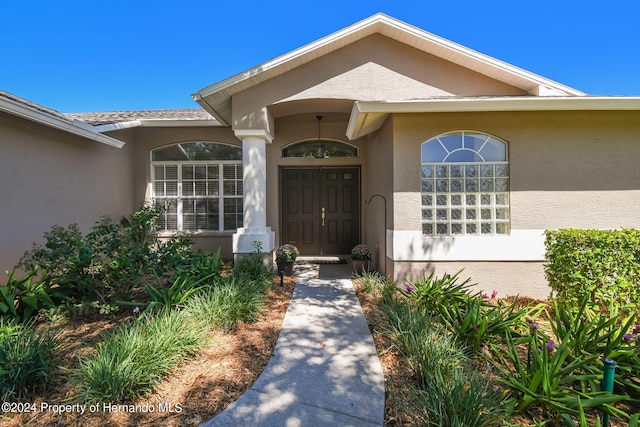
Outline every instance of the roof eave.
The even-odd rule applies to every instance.
[[[640,111],[640,97],[552,97],[463,98],[401,101],[358,101],[354,103],[348,125],[346,134],[349,139],[353,140],[379,129],[390,114],[424,113],[463,112],[491,112],[526,111]]]
[[[0,98],[0,110],[13,115],[53,128],[76,135],[117,148],[122,148],[125,144],[124,142],[101,134],[90,125],[83,122],[71,122],[43,112],[7,98]]]
[[[140,119],[139,121],[142,127],[219,127],[223,126],[218,120],[212,119]]]
[[[199,92],[191,95],[195,102],[197,103],[206,111],[216,120],[223,126],[230,126],[230,118],[225,118],[203,98],[203,97]]]

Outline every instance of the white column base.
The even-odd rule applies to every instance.
[[[273,251],[275,247],[275,234],[270,227],[253,227],[249,228],[238,228],[236,233],[233,236],[233,253],[238,254],[255,253],[257,250],[255,242],[259,242],[261,246],[261,251],[265,253],[269,253]]]

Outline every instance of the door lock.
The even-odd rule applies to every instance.
[[[326,208],[322,207],[321,220],[322,218],[322,226],[325,226],[325,218],[326,216],[325,209]]]

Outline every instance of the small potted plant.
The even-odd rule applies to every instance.
[[[278,272],[282,272],[288,276],[293,276],[293,266],[294,262],[299,255],[299,250],[293,245],[289,244],[285,244],[276,249],[276,261],[278,269]]]
[[[373,253],[371,249],[365,244],[358,244],[352,249],[351,253],[353,268],[356,273],[361,273],[369,270],[370,261],[372,257]]]

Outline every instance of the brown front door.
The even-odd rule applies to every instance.
[[[302,254],[348,254],[353,246],[359,243],[360,231],[360,168],[347,168],[289,168],[281,170],[282,208],[282,242],[294,244]]]

